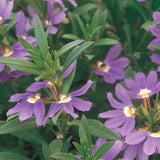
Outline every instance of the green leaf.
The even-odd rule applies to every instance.
[[[75,10],[75,14],[76,13],[79,15],[85,14],[86,13],[93,9],[97,8],[99,6],[97,5],[92,3],[88,3],[88,4],[83,5],[79,7]]]
[[[81,30],[85,37],[86,31],[86,29],[84,24],[82,20],[79,16],[78,14],[75,14],[78,24],[78,26],[79,26]]]
[[[35,28],[35,35],[38,45],[42,50],[44,53],[48,48],[48,43],[47,39],[48,33],[45,33],[41,23],[38,16],[36,15],[34,20]]]
[[[3,160],[29,160],[29,159],[23,156],[13,152],[0,152],[0,159]]]
[[[23,60],[18,58],[10,57],[0,57],[0,62],[9,66],[17,70],[28,73],[36,75],[40,75],[40,72],[38,67],[33,63],[29,61]]]
[[[70,143],[72,136],[71,136],[67,138],[64,142],[62,146],[61,152],[66,152],[67,153],[69,149],[70,145]]]
[[[93,158],[93,160],[97,160],[103,156],[110,148],[113,144],[113,142],[107,142],[105,143],[98,148]]]
[[[71,42],[62,47],[58,52],[58,53],[55,59],[57,59],[57,58],[65,53],[76,46],[82,43],[83,42],[85,41],[83,40],[78,40]]]
[[[42,149],[43,155],[45,159],[46,160],[52,160],[52,158],[50,158],[51,152],[50,154],[50,150],[48,144],[43,143],[42,145]]]
[[[16,132],[10,133],[15,136],[23,139],[33,143],[39,144],[46,143],[46,142],[42,136],[34,129],[30,129],[28,130],[24,130],[20,131],[22,130]]]
[[[37,127],[36,126],[35,121],[32,117],[31,119],[26,120],[22,122],[18,119],[14,119],[8,122],[0,127],[0,135],[5,134],[7,134],[12,133],[17,131],[21,131],[25,129],[29,129]]]
[[[134,9],[139,12],[142,17],[146,22],[147,20],[147,19],[146,15],[143,10],[140,4],[137,0],[124,0],[125,3],[126,1],[126,5]]]
[[[66,95],[68,94],[70,88],[75,75],[76,69],[76,65],[75,67],[70,75],[63,80],[63,94]]]
[[[15,25],[17,21],[15,20],[10,21],[8,24],[3,24],[0,28],[0,34],[1,32],[3,36]]]
[[[104,124],[99,121],[91,119],[88,119],[89,127],[90,130],[92,135],[102,138],[109,140],[121,140],[121,137],[116,133],[110,129],[105,126]]]
[[[71,53],[71,55],[70,53],[66,60],[63,67],[63,71],[65,71],[73,62],[75,60],[82,54],[84,50],[85,50],[93,44],[93,42],[91,41],[87,41],[89,42],[86,42],[82,44],[78,47],[75,48]]]
[[[23,38],[22,37],[18,37],[19,40],[24,48],[31,54],[35,54],[36,53],[36,49],[29,43]]]
[[[109,38],[104,38],[99,40],[93,45],[96,46],[101,46],[114,45],[119,43],[117,40]]]
[[[136,72],[134,71],[133,70],[131,66],[129,66],[126,71],[125,77],[127,78],[128,77],[135,79],[134,78]]]
[[[62,38],[74,40],[78,40],[80,38],[76,35],[72,34],[64,34],[62,37]]]
[[[150,26],[155,24],[155,22],[153,21],[148,21],[144,23],[141,27],[142,28],[146,30],[146,31],[150,31],[149,28]]]
[[[72,154],[65,153],[59,152],[60,153],[56,153],[50,156],[52,157],[52,158],[64,160],[80,160]]]
[[[155,45],[151,45],[147,46],[155,49],[160,50],[160,45],[158,44],[153,44]]]
[[[61,109],[52,119],[53,123],[56,124],[57,124],[57,121],[59,117],[63,111],[63,109]]]
[[[56,139],[52,141],[51,141],[49,145],[50,153],[54,154],[55,153],[60,152],[62,147],[62,141],[60,139]]]

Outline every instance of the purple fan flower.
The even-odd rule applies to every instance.
[[[3,57],[14,57],[26,60],[28,60],[28,58],[24,57],[30,54],[23,48],[23,47],[20,42],[18,42],[16,43],[9,48],[7,47],[2,50],[4,51],[0,51],[0,56]],[[28,74],[23,72],[17,71],[15,69],[8,67],[10,71],[10,73],[6,73],[5,68],[6,70],[6,65],[1,63],[0,64],[0,82],[2,82],[2,83],[11,78],[14,77],[18,78],[19,76],[24,75],[28,75]]]
[[[64,7],[62,3],[61,5],[61,1],[57,1],[55,2],[60,4],[60,11],[57,11],[55,7],[52,2],[48,1],[47,4],[47,18],[45,19],[43,19],[40,15],[32,6],[28,6],[28,13],[31,19],[33,20],[33,17],[30,11],[31,11],[38,16],[39,16],[40,19],[42,23],[46,26],[49,31],[50,34],[56,34],[58,30],[59,29],[54,26],[55,25],[60,24],[64,19],[66,15],[65,13],[66,9]]]
[[[160,91],[160,82],[158,82],[158,78],[157,73],[156,71],[150,71],[147,77],[143,74],[145,73],[139,72],[135,74],[135,80],[131,78],[126,78],[125,81],[126,86],[130,89],[132,90],[128,91],[129,96],[134,99],[139,98],[137,99],[143,98],[141,99],[146,98],[147,98],[155,94]]]
[[[152,33],[155,37],[160,37],[160,29],[159,27],[160,23],[159,25],[160,21],[160,12],[154,12],[152,16],[155,23],[155,25],[151,25],[149,28]]]
[[[27,91],[32,92],[36,92],[44,87],[49,87],[49,82],[50,81],[46,80],[42,82],[35,82],[30,85],[26,90]],[[63,78],[64,79],[70,75],[76,65],[77,61],[76,60],[64,71],[62,79]],[[62,66],[61,69],[63,68]]]
[[[0,0],[0,25],[4,23],[5,20],[9,18],[12,12],[13,7],[13,3],[15,2],[11,1],[10,0],[7,4],[7,0]]]
[[[143,150],[146,155],[151,155],[155,153],[159,153],[160,155],[160,132],[150,133],[152,132],[146,131],[136,131],[126,136],[126,143],[128,143],[130,145],[135,145],[139,144],[139,145],[143,144],[142,145]]]
[[[160,65],[160,55],[156,54],[152,54],[152,56],[150,56],[151,60],[155,63],[159,65]],[[158,66],[157,69],[158,72],[160,72],[160,66]]]
[[[123,136],[127,135],[131,132],[132,132],[135,126],[135,108],[134,108],[126,90],[121,84],[117,84],[116,87],[116,96],[122,101],[120,102],[113,98],[112,93],[108,93],[107,96],[110,103],[112,107],[116,109],[117,110],[113,110],[105,112],[100,114],[99,117],[104,118],[110,118],[105,123],[106,126],[112,129],[117,129],[115,128],[120,127],[119,130],[122,135]]]
[[[114,46],[109,50],[107,55],[104,61],[105,62],[99,62],[97,65],[97,69],[95,71],[96,74],[103,76],[104,79],[106,83],[115,83],[116,80],[120,80],[124,78],[125,77],[125,73],[123,69],[124,68],[128,66],[130,62],[128,58],[124,58],[124,57],[118,59],[114,59],[116,58],[120,55],[121,51],[121,45],[116,45]]]
[[[143,146],[144,142],[141,142],[141,143],[133,145],[128,146],[128,147],[125,151],[122,159],[117,159],[120,160],[135,160],[135,159],[138,155],[138,159],[141,160],[148,160],[149,156],[146,154],[145,153],[143,150]]]
[[[77,97],[77,96],[81,96],[86,93],[89,88],[92,84],[93,82],[90,80],[80,89],[72,92],[67,95],[65,95],[61,94],[59,98],[60,99],[56,101],[51,105],[47,115],[46,116],[44,120],[44,125],[48,119],[48,118],[52,117],[59,111],[63,108],[64,110],[74,118],[77,118],[78,116],[75,112],[74,114],[74,110],[73,105],[77,110],[82,111],[89,111],[91,109],[92,103],[89,101],[83,100]]]
[[[19,117],[20,121],[23,121],[27,119],[32,117],[33,115],[34,114],[36,118],[36,122],[38,126],[42,125],[43,120],[45,115],[45,108],[43,103],[40,98],[40,95],[34,95],[31,93],[28,92],[23,94],[18,94],[12,95],[9,101],[12,102],[18,102],[14,108],[8,110],[7,115],[8,116],[17,113],[19,113]]]
[[[16,22],[17,20],[16,27],[16,32],[17,36],[21,36],[22,37],[31,44],[34,45],[36,41],[37,40],[33,37],[28,35],[27,32],[29,29],[34,27],[34,26],[33,22],[32,24],[28,23],[30,22],[25,20],[25,16],[23,12],[22,11],[18,11],[20,12],[17,12],[16,17]]]
[[[155,25],[151,25],[149,28],[152,33],[156,38],[152,40],[149,44],[147,48],[151,50],[152,51],[156,51],[156,49],[152,48],[151,45],[158,44],[160,44],[160,26],[159,28],[160,24],[160,12],[154,12],[152,16],[153,19],[155,23]]]
[[[69,2],[75,7],[77,7],[77,4],[75,0],[66,0]],[[59,1],[63,4],[63,1],[62,0],[46,0],[44,1],[49,1],[55,3],[57,3]]]

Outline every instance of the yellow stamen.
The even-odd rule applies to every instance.
[[[159,138],[160,137],[160,133],[158,132],[154,132],[156,133],[150,133],[151,138],[152,137]]]
[[[65,103],[70,101],[71,99],[72,98],[66,95],[60,94],[58,103]]]
[[[68,18],[64,18],[63,21],[64,24],[68,24],[70,22]]]
[[[46,19],[46,20],[43,21],[44,25],[50,26],[51,25],[52,25],[51,21]]]
[[[5,56],[3,57],[7,57],[13,54],[13,51],[8,48],[7,47],[4,51],[3,55]]]
[[[135,109],[132,107],[125,107],[124,110],[124,114],[128,117],[130,117],[134,115],[135,113]]]
[[[0,16],[0,25],[1,23],[3,19],[4,18]]]
[[[140,94],[141,98],[145,98],[149,97],[149,96],[151,92],[151,91],[146,88],[144,89],[140,89],[139,96]]]
[[[96,62],[97,68],[98,68],[103,71],[105,72],[109,72],[108,71],[110,68],[108,65],[103,63],[104,62],[98,61]]]
[[[36,101],[40,99],[40,96],[36,95],[37,96],[29,98],[28,97],[27,102],[31,103],[35,103]]]

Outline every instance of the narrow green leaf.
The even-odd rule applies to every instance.
[[[82,20],[77,13],[76,15],[75,15],[79,26],[81,30],[85,37],[86,31],[86,29],[84,24]]]
[[[160,45],[158,44],[153,44],[155,45],[151,45],[147,46],[155,49],[160,50]]]
[[[75,10],[75,14],[76,13],[79,15],[85,14],[86,13],[93,9],[97,8],[99,6],[97,5],[92,3],[88,3],[88,4],[83,5],[79,7]]]
[[[18,37],[19,40],[24,48],[31,54],[35,54],[36,51],[34,47],[23,38],[22,37]]]
[[[35,35],[38,45],[42,50],[43,51],[45,52],[48,48],[47,36],[48,34],[44,32],[44,30],[38,16],[36,15],[34,20],[35,28]]]
[[[101,46],[114,45],[119,43],[117,40],[109,38],[102,38],[104,39],[100,39],[100,40],[96,42],[94,46]]]
[[[56,124],[57,124],[57,121],[59,117],[63,111],[63,109],[60,109],[62,110],[58,112],[52,119],[53,123]]]
[[[121,137],[116,133],[110,129],[105,126],[104,124],[97,120],[89,119],[88,118],[89,128],[90,130],[92,135],[102,138],[109,140],[119,140],[117,139],[121,140]]]
[[[67,153],[70,147],[70,143],[72,136],[71,136],[67,138],[64,142],[62,146],[61,152],[66,152]]]
[[[42,143],[42,149],[43,155],[45,160],[52,160],[52,158],[50,158],[51,152],[50,154],[50,150],[48,144]]]
[[[3,160],[29,160],[29,159],[23,156],[13,152],[0,152],[0,159]]]
[[[60,152],[62,147],[62,141],[60,139],[56,139],[52,141],[51,141],[49,145],[50,153],[54,154],[55,153]]]
[[[30,130],[26,129],[28,130],[24,130],[20,131],[22,130],[16,132],[10,133],[15,136],[23,139],[33,143],[39,144],[46,143],[46,142],[42,136],[34,129],[28,129]]]
[[[78,47],[75,48],[71,53],[71,55],[70,53],[66,60],[63,67],[63,71],[65,71],[73,62],[75,60],[82,54],[84,50],[85,50],[93,44],[93,42],[91,41],[87,41],[89,42],[86,42],[82,44]]]
[[[58,53],[55,59],[57,59],[57,58],[65,53],[76,46],[82,43],[83,42],[85,41],[83,40],[78,40],[71,42],[62,47],[58,52]]]
[[[72,154],[65,153],[59,152],[60,153],[56,153],[52,155],[51,156],[51,157],[56,159],[59,160],[57,159],[66,160],[80,160]]]
[[[62,38],[74,40],[78,40],[80,38],[76,35],[72,34],[64,34],[62,37]]]
[[[37,127],[35,123],[35,121],[33,118],[26,120],[22,122],[21,123],[19,119],[14,119],[8,122],[0,127],[0,135],[5,134],[14,133],[12,132],[20,131],[25,129],[29,129]]]
[[[96,11],[93,17],[91,24],[91,29],[92,31],[96,29],[99,25],[99,11]]]
[[[63,94],[66,95],[68,94],[70,88],[76,72],[76,65],[75,67],[70,75],[63,80]]]
[[[15,20],[10,21],[8,24],[3,24],[0,28],[0,34],[1,32],[3,36],[15,25],[17,21]]]
[[[29,61],[23,60],[18,58],[10,57],[0,57],[0,62],[9,66],[17,70],[28,73],[36,75],[40,75],[40,72],[38,67],[33,63]]]
[[[99,147],[95,154],[93,158],[93,160],[97,160],[103,156],[110,148],[113,144],[113,142],[107,142],[105,143]]]

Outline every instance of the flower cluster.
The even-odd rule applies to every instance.
[[[159,117],[159,104],[154,102],[154,106],[152,106],[151,97],[160,91],[160,82],[158,81],[158,77],[156,71],[150,71],[147,77],[141,72],[135,73],[135,79],[129,78],[125,78],[125,84],[128,89],[124,88],[121,84],[117,84],[115,89],[115,93],[117,97],[120,101],[118,101],[113,97],[112,93],[107,93],[108,99],[111,105],[115,110],[107,111],[98,115],[102,118],[107,118],[105,125],[110,128],[116,131],[117,130],[122,137],[122,141],[115,141],[114,145],[113,145],[103,157],[108,157],[108,155],[113,158],[117,156],[124,149],[124,154],[123,159],[127,160],[128,159],[135,159],[138,154],[139,160],[148,160],[149,156],[155,153],[160,153],[159,147],[160,145],[160,130],[158,125]],[[133,105],[131,101],[133,99],[141,99],[142,104],[138,107]],[[98,139],[95,145],[96,147],[103,144],[106,140],[102,139]],[[142,120],[143,127],[136,123],[136,119],[138,116]],[[150,115],[150,112],[154,112],[153,115]],[[114,149],[114,152],[109,150]],[[119,146],[115,144],[120,143]]]

